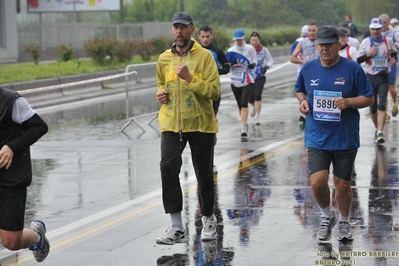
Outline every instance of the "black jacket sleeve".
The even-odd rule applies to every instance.
[[[227,60],[225,53],[222,50],[218,49],[217,54],[220,65],[221,63],[221,68],[218,69],[219,75],[228,74],[230,70],[230,65]]]
[[[357,62],[360,64],[364,62],[368,59],[367,54],[365,54],[357,58]]]
[[[6,144],[14,153],[19,150],[23,148],[31,146],[33,144],[48,132],[48,127],[46,123],[42,119],[39,115],[35,114],[32,117],[25,121],[21,124],[22,130],[22,134],[18,137]]]

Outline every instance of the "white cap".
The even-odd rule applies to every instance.
[[[398,24],[399,22],[397,18],[393,18],[390,20],[390,24],[395,24],[393,23]]]
[[[308,25],[304,25],[301,30],[301,36],[307,36],[308,34]]]

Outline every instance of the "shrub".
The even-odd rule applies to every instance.
[[[75,58],[75,49],[73,48],[75,47],[62,45],[58,47],[57,52],[57,60],[60,62],[66,62],[71,60]]]
[[[115,45],[115,41],[108,39],[94,38],[94,39],[87,41],[84,45],[84,49],[87,54],[96,62],[100,64],[108,64],[112,62],[113,61]]]
[[[121,41],[119,41],[115,42],[114,57],[118,62],[126,62],[130,61],[133,57],[134,55],[134,46],[132,42],[131,41],[123,40]]]
[[[150,41],[146,42],[147,41],[133,41],[135,54],[136,54],[140,55],[143,61],[148,61],[151,59],[151,55],[155,54],[154,53],[154,48]]]
[[[41,48],[39,46],[29,45],[24,48],[26,52],[29,52],[33,60],[35,65],[37,65],[39,64],[39,60],[41,55]]]
[[[153,47],[153,55],[158,55],[164,52],[166,49],[171,48],[173,41],[170,37],[157,37],[150,40],[149,41]]]

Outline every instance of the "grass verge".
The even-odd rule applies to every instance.
[[[99,72],[109,70],[123,69],[130,64],[148,63],[142,60],[139,55],[128,62],[119,63],[113,62],[109,64],[100,65],[90,59],[82,61],[74,60],[66,62],[44,63],[37,65],[30,63],[6,65],[0,66],[0,84],[4,84],[11,83],[56,77],[80,74],[85,74]],[[156,62],[159,56],[152,56],[149,62]]]

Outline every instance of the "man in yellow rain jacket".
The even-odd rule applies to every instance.
[[[220,91],[220,81],[216,63],[211,52],[204,48],[191,37],[195,31],[193,19],[190,15],[184,12],[180,12],[174,15],[171,23],[173,36],[175,42],[173,46],[160,55],[156,69],[157,73],[156,79],[158,87],[156,97],[162,105],[159,112],[159,121],[161,129],[161,160],[160,165],[162,184],[162,195],[165,212],[170,214],[171,222],[163,235],[157,238],[157,244],[172,245],[176,243],[186,243],[188,240],[181,216],[183,204],[179,175],[182,164],[182,153],[188,141],[191,149],[192,159],[198,183],[198,197],[201,210],[203,227],[201,239],[205,241],[216,239],[216,219],[213,213],[214,197],[213,162],[214,137],[218,130],[216,119],[213,109],[213,100],[219,99]]]

